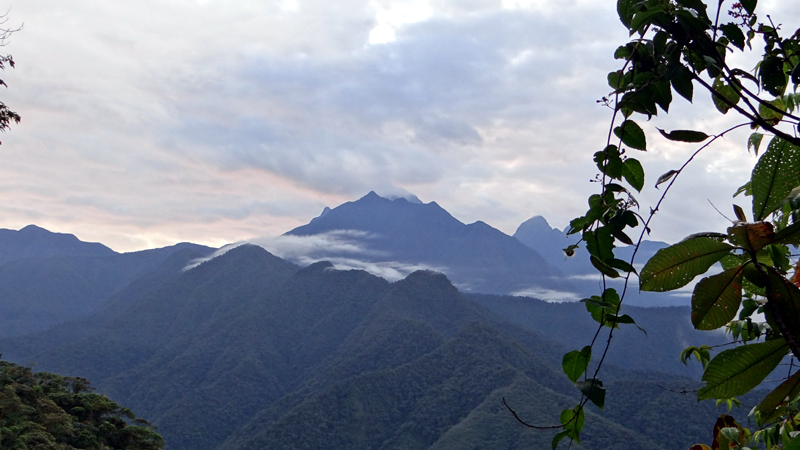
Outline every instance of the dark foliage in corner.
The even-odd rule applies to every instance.
[[[132,412],[102,395],[94,393],[89,381],[83,378],[67,377],[45,372],[33,373],[30,368],[0,360],[0,448],[11,450],[35,449],[40,450],[102,449],[107,450],[158,450],[163,448],[164,440],[146,421],[136,418]]]

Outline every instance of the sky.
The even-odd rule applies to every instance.
[[[619,67],[612,50],[628,40],[611,0],[339,0],[224,1],[220,0],[145,0],[134,2],[35,0],[6,0],[7,27],[23,26],[2,49],[13,55],[17,68],[4,71],[0,99],[24,118],[0,139],[0,228],[18,229],[30,223],[105,244],[117,251],[131,251],[189,241],[218,247],[227,243],[279,235],[318,216],[323,209],[360,198],[372,190],[382,195],[413,193],[424,202],[435,201],[464,223],[481,220],[510,235],[526,219],[540,214],[558,229],[587,210],[586,198],[597,189],[591,155],[604,147],[611,113],[596,101],[608,93],[605,74]],[[732,218],[731,194],[747,180],[756,158],[745,147],[747,131],[730,136],[701,154],[684,173],[654,221],[652,238],[671,242],[696,231],[722,230],[730,224],[711,204]],[[698,129],[714,135],[737,121],[714,112],[709,98],[699,96],[692,105],[677,97],[669,115],[644,124],[645,129]],[[636,154],[647,170],[646,188],[637,197],[645,214],[661,193],[653,187],[658,175],[679,166],[697,147],[666,141],[651,133],[648,152]],[[800,11],[788,1],[760,1],[759,8],[792,30],[800,26]]]

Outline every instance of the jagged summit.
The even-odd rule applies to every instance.
[[[306,264],[309,256],[315,261],[328,260],[338,267],[362,268],[378,275],[390,272],[404,276],[418,269],[429,269],[443,273],[461,290],[474,292],[510,294],[532,287],[552,290],[569,291],[570,287],[558,270],[553,268],[539,253],[482,221],[467,225],[457,219],[435,202],[423,203],[416,198],[400,197],[391,200],[372,191],[361,198],[324,211],[309,223],[289,231],[286,235],[331,240],[337,243],[321,250],[316,248],[313,256],[306,255]]]

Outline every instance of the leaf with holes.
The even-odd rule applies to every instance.
[[[783,71],[784,62],[782,58],[775,56],[767,56],[759,66],[759,77],[761,81],[761,87],[772,95],[777,97],[783,94],[788,83],[788,79],[787,74]]]
[[[734,248],[730,245],[708,237],[700,237],[685,240],[666,248],[659,250],[645,265],[640,274],[640,288],[645,291],[655,291],[662,292],[677,289],[686,285],[696,276],[706,272],[710,267],[721,259]]]
[[[788,346],[782,338],[760,343],[750,344],[723,351],[710,361],[702,377],[707,384],[698,391],[698,401],[712,398],[725,399],[745,394],[762,382],[777,366],[789,350]]]
[[[751,188],[753,195],[753,213],[756,221],[763,220],[780,206],[788,195],[800,180],[800,147],[792,144],[787,141],[776,136],[771,140],[766,151],[760,158],[753,169],[751,177]]]
[[[774,227],[770,222],[761,222],[752,223],[744,223],[728,228],[728,237],[731,242],[749,251],[756,252],[775,241]]]
[[[721,327],[734,319],[741,303],[742,295],[742,266],[726,270],[719,274],[702,279],[695,287],[691,302],[692,308],[691,317],[693,326],[699,330],[713,330]]]

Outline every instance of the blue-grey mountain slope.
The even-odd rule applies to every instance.
[[[185,243],[159,249],[120,254],[101,244],[80,241],[74,235],[50,232],[42,228],[31,225],[18,231],[10,230],[0,230],[0,337],[14,336],[47,329],[51,326],[89,314],[97,309],[128,284],[155,270],[173,254],[186,250],[196,251],[198,256],[205,256],[214,250],[207,247]]]
[[[154,422],[167,440],[169,449],[219,450],[281,448],[342,449],[365,448],[546,448],[552,434],[534,433],[518,424],[502,405],[501,397],[507,397],[527,418],[540,424],[555,421],[560,410],[576,401],[578,392],[560,371],[561,356],[575,344],[585,345],[584,333],[574,334],[571,311],[554,312],[552,303],[537,302],[534,309],[520,308],[531,319],[509,323],[458,291],[443,274],[421,270],[393,283],[359,270],[337,270],[324,261],[301,269],[255,246],[244,245],[186,271],[163,270],[128,285],[98,312],[35,334],[0,341],[0,347],[13,361],[36,364],[37,369],[90,378],[99,389]],[[701,418],[716,416],[712,402],[699,404],[691,397],[672,394],[657,385],[678,389],[696,382],[673,373],[641,372],[623,367],[635,364],[626,355],[611,351],[603,380],[614,387],[601,417],[593,417],[583,444],[590,449],[666,449],[687,446],[707,433]],[[652,422],[625,414],[631,400],[624,386],[635,380],[638,393],[658,401],[636,403],[640,415],[661,419],[667,429],[682,429],[681,433],[661,437]],[[510,297],[479,299],[501,313],[515,315]],[[671,309],[652,317],[667,323],[675,319]],[[620,339],[650,339],[633,328],[634,334],[620,333]],[[653,339],[675,339],[674,335],[664,334]],[[551,320],[546,330],[536,323]]]
[[[536,251],[523,245],[519,241],[480,221],[467,225],[459,221],[434,202],[425,204],[409,201],[404,198],[386,199],[371,192],[359,200],[345,203],[335,208],[326,210],[308,224],[289,231],[286,235],[299,236],[332,236],[350,243],[357,249],[322,249],[309,256],[317,260],[342,260],[353,259],[374,264],[399,267],[427,267],[446,274],[461,291],[502,294],[509,294],[521,291],[569,291],[571,286],[560,271],[552,266]]]

